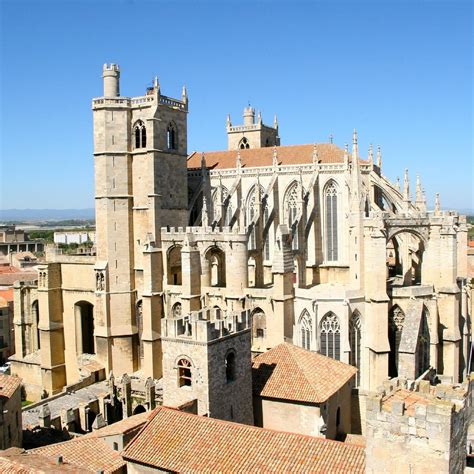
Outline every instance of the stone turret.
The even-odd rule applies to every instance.
[[[197,399],[197,414],[248,424],[253,424],[251,358],[251,321],[250,310],[229,312],[207,307],[198,311],[193,311],[184,316],[162,319],[163,363],[163,405],[177,407]]]
[[[113,64],[104,64],[103,69],[104,96],[105,97],[118,97],[120,94],[119,80],[120,78],[120,70],[119,65],[111,63]]]

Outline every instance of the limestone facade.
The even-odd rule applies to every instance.
[[[383,175],[381,151],[370,149],[367,158],[359,153],[357,132],[352,133],[352,150],[329,143],[280,147],[278,124],[267,128],[246,108],[242,127],[227,123],[229,151],[187,154],[187,117],[189,102],[185,88],[179,100],[163,95],[157,78],[143,96],[131,98],[119,96],[120,68],[113,64],[104,66],[104,96],[93,100],[97,256],[55,257],[41,268],[37,288],[16,294],[22,309],[15,321],[21,335],[31,323],[27,316],[36,300],[39,307],[39,346],[19,339],[12,371],[51,395],[81,378],[81,355],[89,354],[109,372],[119,376],[139,370],[146,376],[161,378],[170,368],[162,328],[191,313],[213,309],[223,315],[241,311],[250,312],[252,350],[260,353],[286,340],[358,367],[356,385],[362,390],[375,390],[387,376],[403,375],[414,379],[430,366],[456,383],[466,374],[470,343],[466,247],[466,218],[450,211],[442,211],[437,198],[434,211],[428,211],[422,187],[418,179],[413,201],[407,171],[401,187]],[[245,136],[248,146],[240,147]]]
[[[413,387],[408,387],[405,380],[395,379],[391,382],[386,382],[384,391],[371,395],[367,400],[367,428],[366,473],[391,472],[405,472],[420,473],[429,471],[456,473],[463,472],[466,464],[466,440],[470,414],[470,389],[467,384],[454,386],[441,384],[431,388],[429,381],[421,380]]]

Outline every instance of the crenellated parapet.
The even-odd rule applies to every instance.
[[[250,331],[251,325],[251,310],[235,311],[223,311],[218,308],[211,308],[207,307],[197,311],[192,311],[188,314],[177,318],[166,318],[162,320],[162,339],[179,339],[203,343],[208,343],[226,337],[238,334],[246,331]]]

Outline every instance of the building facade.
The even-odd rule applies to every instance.
[[[144,96],[131,98],[119,96],[120,68],[115,64],[103,66],[104,96],[93,100],[97,256],[57,257],[40,267],[36,301],[39,309],[37,323],[38,345],[15,341],[20,349],[13,362],[13,372],[21,376],[28,386],[30,379],[50,396],[80,379],[80,367],[85,354],[118,376],[140,370],[146,376],[162,378],[164,367],[163,358],[162,319],[174,321],[193,312],[213,310],[217,320],[242,311],[250,313],[252,352],[263,352],[285,341],[353,365],[358,369],[356,384],[361,389],[375,389],[389,376],[417,377],[432,366],[449,381],[458,382],[466,374],[470,342],[466,251],[467,233],[465,217],[441,209],[438,197],[433,211],[429,211],[419,178],[413,200],[407,170],[401,187],[383,175],[380,147],[362,158],[354,130],[351,150],[329,143],[280,147],[278,123],[265,127],[252,108],[245,108],[243,126],[227,124],[229,151],[187,154],[188,97],[185,88],[179,100],[163,95],[157,78]],[[23,311],[16,320],[17,331],[31,322],[19,287],[18,298]]]

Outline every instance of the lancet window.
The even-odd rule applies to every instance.
[[[325,220],[326,236],[326,257],[328,261],[338,261],[338,214],[337,191],[336,183],[332,182],[325,188]]]
[[[134,127],[135,147],[137,149],[141,148],[145,148],[147,139],[146,134],[146,128],[144,123],[140,120],[138,120],[135,125]]]
[[[320,334],[320,353],[333,359],[340,360],[340,325],[338,317],[333,313],[331,312],[326,314],[321,321]]]

